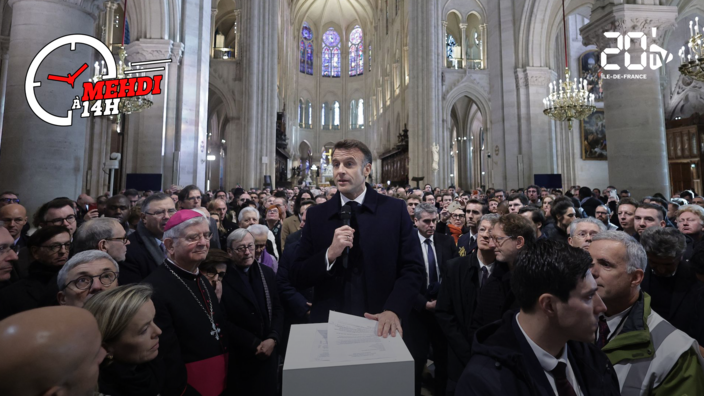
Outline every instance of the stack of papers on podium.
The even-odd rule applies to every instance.
[[[392,359],[398,355],[397,344],[391,336],[385,338],[377,336],[378,322],[364,318],[330,311],[327,329],[327,350],[330,361],[336,362],[349,361],[359,361],[385,359]],[[399,334],[395,335],[400,338]]]

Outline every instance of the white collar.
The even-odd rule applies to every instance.
[[[622,326],[625,321],[622,319],[629,313],[632,308],[632,306],[621,312],[610,317],[606,317],[604,314],[604,317],[609,328],[609,338],[616,335],[615,334],[619,330],[618,328]]]
[[[362,205],[367,191],[365,184],[365,187],[362,193],[353,200],[358,203],[360,205]],[[340,192],[342,206],[344,206],[347,202],[352,201],[341,193]]]
[[[430,239],[434,244],[434,235],[432,235],[428,238],[427,238],[420,233],[420,231],[418,231],[419,238],[421,242],[421,243],[425,243],[425,240],[428,239]]]
[[[556,358],[536,344],[525,332],[518,320],[520,312],[516,314],[516,321],[520,329],[544,371],[551,372],[557,366],[559,362],[563,362],[567,365],[569,365],[567,357],[567,344],[564,345],[561,355],[557,358]]]
[[[483,263],[479,257],[478,253],[477,256],[477,261],[478,261],[480,265],[480,269],[483,267],[487,267],[487,268],[491,273],[491,271],[493,268],[495,262],[494,262],[487,264]]]

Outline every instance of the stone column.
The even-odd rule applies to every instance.
[[[547,95],[552,72],[547,67],[528,67],[524,69],[516,69],[516,84],[521,104],[519,113],[521,130],[526,132],[521,133],[524,159],[524,172],[523,185],[528,185],[534,183],[533,174],[541,174],[554,173],[553,164],[554,142],[552,138],[550,120],[543,112],[544,106],[542,101]]]
[[[480,24],[481,47],[480,49],[481,53],[482,61],[482,69],[486,69],[487,67],[487,63],[488,59],[487,54],[487,47],[486,42],[487,38],[486,36],[487,30],[487,26],[486,24],[482,24],[481,26]]]
[[[9,63],[9,37],[2,36],[0,39],[0,55],[1,59],[0,72],[0,142],[2,142],[2,137],[4,113],[6,98],[7,79],[8,71],[7,71]]]
[[[441,56],[442,64],[441,62],[442,67],[447,67],[447,54],[446,50],[447,40],[447,30],[448,22],[443,20],[442,23],[442,29]]]
[[[104,24],[105,34],[104,41],[112,50],[112,44],[114,40],[113,30],[114,30],[112,25],[114,22],[114,12],[117,6],[117,3],[111,1],[105,2],[105,20]]]
[[[467,46],[466,29],[468,25],[465,23],[460,23],[459,25],[461,29],[461,43],[462,63],[460,67],[458,68],[467,68],[468,62],[466,61],[467,55]]]
[[[149,108],[140,112],[126,115],[125,148],[122,161],[124,173],[139,173],[164,174],[165,137],[166,133],[166,105],[169,95],[173,94],[168,88],[170,84],[170,69],[168,64],[165,64],[166,70],[154,73],[148,73],[149,77],[160,73],[164,77],[161,83],[162,94],[152,96],[153,105]],[[169,40],[155,39],[140,39],[125,46],[128,55],[127,62],[136,62],[154,60],[168,59],[172,57],[173,42]],[[161,187],[169,187],[165,185]]]
[[[405,94],[410,98],[414,98],[410,103],[408,128],[409,132],[409,177],[425,177],[425,182],[435,186],[440,185],[445,186],[449,184],[449,137],[443,125],[442,114],[441,69],[444,65],[426,54],[440,53],[444,63],[444,50],[442,34],[444,30],[440,25],[441,18],[438,4],[434,1],[415,1],[407,3],[409,14],[408,42],[409,54],[409,83]],[[439,170],[435,173],[432,168],[433,158],[432,149],[434,142],[440,146],[439,159]]]
[[[104,0],[71,1],[65,0],[40,1],[10,0],[9,4],[12,8],[12,24],[10,38],[6,96],[14,99],[7,102],[4,117],[4,132],[2,138],[2,154],[0,158],[0,184],[3,188],[19,193],[30,214],[43,203],[55,197],[65,196],[74,199],[80,194],[83,186],[86,121],[75,112],[72,127],[58,127],[47,124],[34,114],[25,100],[24,84],[29,65],[40,50],[55,39],[70,34],[94,35],[97,16],[97,8]],[[72,53],[67,46],[58,49],[44,60],[37,73],[38,79],[43,75],[42,86],[35,89],[37,99],[47,111],[53,114],[66,114],[71,107],[73,98],[80,93],[80,88],[88,79],[90,73],[84,73],[76,81],[76,90],[67,84],[45,80],[46,75],[51,73],[64,75],[75,71],[84,62],[90,64],[95,50],[80,43]]]
[[[275,183],[276,121],[277,99],[277,80],[276,76],[278,55],[277,35],[271,33],[270,28],[277,25],[279,0],[257,0],[243,3],[242,18],[243,49],[241,58],[244,66],[243,79],[244,92],[242,100],[244,104],[243,131],[244,158],[239,159],[228,154],[228,168],[231,168],[229,164],[238,161],[248,171],[241,181],[246,187],[263,185],[265,175],[270,175],[273,183]],[[341,103],[343,112],[345,104]]]
[[[607,62],[621,70],[604,70],[604,105],[608,151],[609,183],[621,189],[628,189],[636,199],[658,192],[669,195],[670,191],[663,108],[659,70],[652,70],[647,63],[644,70],[627,70],[625,62],[625,52],[615,49],[617,42],[616,38],[606,38],[603,32],[619,32],[624,38],[624,46],[628,32],[639,32],[644,34],[647,46],[654,43],[662,47],[665,34],[674,24],[678,14],[677,7],[659,6],[604,4],[593,9],[590,21],[580,29],[584,45],[596,45],[600,51],[611,47],[617,54],[608,56]],[[629,50],[631,64],[640,65],[642,51],[639,39],[632,43]],[[657,28],[656,38],[652,37],[652,28]],[[644,79],[633,79],[633,76],[644,76]]]
[[[215,35],[216,27],[216,23],[215,25],[216,20],[217,12],[218,14],[217,4],[214,4],[214,6],[211,10],[210,36],[210,41],[209,39],[210,47],[210,59],[214,58]]]

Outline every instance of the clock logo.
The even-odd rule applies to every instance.
[[[161,94],[161,83],[163,79],[163,75],[131,77],[148,72],[163,71],[165,67],[142,69],[138,68],[143,65],[170,63],[171,59],[137,62],[132,63],[128,66],[121,62],[116,64],[113,54],[104,43],[92,36],[77,34],[60,37],[48,44],[35,56],[30,65],[25,80],[25,94],[28,104],[37,117],[49,124],[56,126],[71,126],[73,120],[72,111],[83,109],[80,117],[116,115],[121,112],[130,113],[120,106],[120,101],[124,98]],[[39,103],[35,93],[35,89],[42,86],[43,82],[37,81],[37,71],[42,63],[52,52],[68,44],[70,51],[75,51],[77,43],[86,45],[96,50],[103,59],[100,63],[101,67],[96,61],[94,77],[82,84],[83,92],[82,96],[76,96],[65,117],[57,116],[46,111]],[[77,78],[89,67],[85,62],[77,71],[67,73],[65,77],[60,73],[47,75],[48,81],[68,83],[73,89]],[[123,61],[126,55],[123,50],[120,55]]]

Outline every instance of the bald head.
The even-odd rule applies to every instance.
[[[85,396],[92,395],[98,380],[99,366],[106,354],[101,345],[101,336],[96,321],[89,311],[77,307],[61,306],[34,309],[11,316],[0,322],[0,350],[2,354],[0,361],[0,395],[27,396],[50,395]]]
[[[26,210],[21,204],[10,204],[0,208],[0,221],[4,221],[4,226],[13,238],[14,241],[19,237],[22,229],[27,222],[27,217]]]

